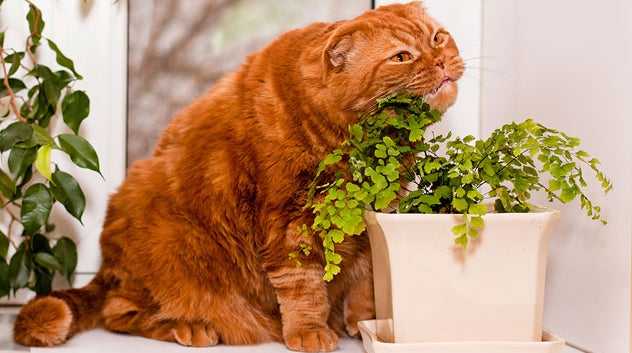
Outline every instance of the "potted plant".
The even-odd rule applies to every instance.
[[[81,136],[80,126],[90,113],[90,100],[85,92],[74,87],[83,78],[76,69],[73,61],[65,55],[54,41],[44,36],[45,22],[41,10],[30,1],[24,0],[29,9],[24,15],[30,31],[22,48],[10,48],[5,45],[5,31],[0,31],[0,116],[2,123],[0,130],[0,150],[5,162],[0,169],[0,213],[5,221],[0,232],[0,299],[25,288],[41,295],[51,291],[55,274],[61,274],[70,282],[77,264],[77,251],[75,243],[70,237],[55,232],[55,226],[49,218],[54,205],[59,202],[68,214],[80,222],[86,206],[86,198],[79,184],[72,174],[59,168],[52,159],[52,150],[58,150],[66,154],[76,166],[100,173],[98,156],[89,142]],[[57,64],[47,65],[38,60],[38,55],[46,46]],[[12,38],[7,34],[7,42],[16,43],[18,38]]]
[[[531,205],[532,193],[543,191],[550,201],[568,203],[579,198],[583,210],[589,217],[604,223],[598,206],[593,204],[586,194],[585,169],[592,171],[606,193],[613,185],[599,169],[599,161],[578,148],[580,140],[530,120],[501,126],[486,139],[452,137],[451,134],[426,136],[426,129],[440,120],[441,113],[433,110],[418,97],[396,96],[379,101],[376,112],[350,127],[348,140],[321,162],[310,191],[312,208],[315,216],[312,228],[321,236],[325,252],[325,280],[332,280],[345,261],[336,251],[336,245],[367,230],[371,240],[377,317],[377,336],[384,342],[408,343],[415,342],[511,341],[540,342],[542,338],[543,299],[550,225],[559,213]]]

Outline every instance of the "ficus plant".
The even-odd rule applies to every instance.
[[[82,121],[89,116],[90,100],[86,93],[73,87],[82,77],[75,68],[73,61],[66,56],[55,42],[44,35],[45,22],[40,9],[27,0],[28,11],[25,15],[28,23],[29,33],[23,48],[5,48],[5,32],[0,32],[0,69],[3,75],[0,91],[0,104],[3,108],[0,119],[0,207],[6,221],[0,231],[0,297],[7,296],[21,288],[28,288],[39,294],[50,292],[54,274],[59,273],[70,281],[77,263],[77,252],[75,243],[69,237],[52,235],[55,225],[50,222],[49,217],[54,204],[59,202],[70,215],[81,222],[86,203],[85,196],[77,180],[69,173],[62,170],[51,159],[51,151],[58,150],[64,152],[76,166],[100,173],[98,156],[90,143],[79,134]],[[47,49],[55,57],[56,66],[48,66],[38,61],[39,52]],[[68,133],[51,134],[52,122],[62,120]]]
[[[463,221],[452,229],[455,243],[465,249],[471,240],[477,238],[484,225],[484,215],[489,212],[529,212],[537,208],[529,202],[534,192],[544,192],[549,201],[568,203],[578,198],[586,216],[604,223],[600,207],[594,204],[587,195],[586,171],[592,172],[605,193],[612,189],[612,183],[599,168],[599,161],[580,149],[580,140],[531,120],[505,125],[497,129],[486,139],[478,139],[472,136],[454,137],[450,134],[427,136],[427,129],[441,120],[441,114],[433,109],[420,98],[399,95],[380,100],[374,113],[365,117],[349,128],[349,138],[320,163],[310,190],[308,205],[314,212],[313,232],[321,238],[324,247],[325,267],[324,279],[330,282],[341,270],[342,257],[336,251],[336,245],[344,242],[347,237],[358,236],[364,232],[366,227],[363,215],[366,210],[394,213],[461,214]],[[290,256],[298,260],[300,255],[310,250],[304,246]]]

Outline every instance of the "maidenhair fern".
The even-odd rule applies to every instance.
[[[427,128],[441,120],[441,114],[418,98],[400,95],[378,101],[378,111],[349,127],[349,139],[324,159],[320,164],[310,190],[310,206],[315,216],[312,231],[322,239],[325,259],[324,279],[330,282],[341,270],[342,257],[336,251],[336,244],[343,243],[347,237],[362,235],[366,227],[363,216],[365,210],[404,213],[454,213],[463,215],[463,223],[452,228],[456,243],[466,248],[469,241],[477,237],[484,226],[484,215],[490,211],[489,202],[494,212],[528,212],[534,208],[530,203],[533,192],[543,191],[549,199],[567,203],[579,198],[582,208],[590,218],[604,223],[600,207],[594,204],[586,194],[587,183],[585,176],[586,171],[592,172],[606,193],[612,188],[611,182],[599,168],[599,161],[579,148],[580,140],[530,120],[505,125],[493,132],[489,138],[480,140],[472,136],[454,137],[450,134],[426,136]],[[292,253],[294,259],[310,252],[303,246],[300,252]],[[333,179],[325,180],[326,173],[336,175]]]

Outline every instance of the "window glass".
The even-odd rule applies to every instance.
[[[261,48],[281,33],[317,21],[332,21],[353,17],[372,7],[369,0],[150,0],[129,1],[129,62],[128,163],[149,156],[161,132],[175,113],[205,91],[222,75],[237,68],[248,54]]]

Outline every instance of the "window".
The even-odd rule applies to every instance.
[[[281,33],[317,21],[332,21],[354,17],[371,8],[370,0],[198,0],[146,0],[129,2],[129,82],[128,139],[127,155],[128,163],[149,156],[160,134],[174,114],[204,92],[221,76],[237,68],[248,54],[260,49]]]

